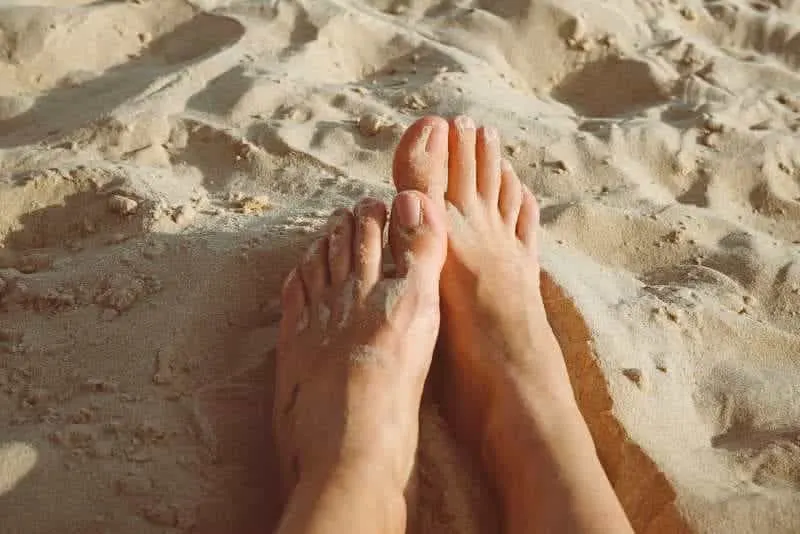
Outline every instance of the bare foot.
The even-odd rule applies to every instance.
[[[539,210],[534,196],[519,180],[510,164],[502,158],[497,130],[488,127],[478,129],[470,118],[460,116],[450,124],[438,117],[425,117],[412,126],[402,139],[395,158],[394,179],[399,191],[415,187],[448,206],[448,254],[442,276],[444,352],[448,355],[450,385],[448,410],[466,440],[484,435],[495,405],[505,399],[509,390],[521,397],[525,391],[536,389],[537,395],[533,400],[571,402],[574,398],[563,357],[547,320],[539,283],[540,275],[537,240]]]
[[[425,195],[410,191],[397,195],[389,227],[389,242],[398,272],[395,279],[382,279],[383,232],[387,210],[382,202],[368,199],[356,205],[355,214],[341,209],[332,216],[330,234],[316,241],[285,283],[282,300],[283,309],[277,362],[276,395],[273,420],[284,485],[290,498],[280,532],[404,532],[406,519],[403,495],[411,474],[417,448],[419,407],[439,326],[439,278],[446,251],[444,212]]]
[[[574,486],[587,476],[598,481],[588,484],[615,499],[596,457],[591,438],[577,406],[561,350],[548,322],[541,293],[537,238],[539,211],[534,195],[520,182],[509,162],[503,160],[497,130],[487,127],[479,128],[466,116],[449,122],[437,117],[425,117],[411,126],[399,144],[394,162],[394,180],[399,191],[413,188],[425,192],[448,209],[448,253],[441,279],[442,307],[442,346],[447,365],[443,397],[444,410],[460,439],[472,446],[496,484],[514,530],[531,532],[531,512],[538,518],[537,532],[566,532],[572,529],[574,519],[552,509],[569,510],[564,502],[574,503]],[[617,502],[609,510],[621,511]]]

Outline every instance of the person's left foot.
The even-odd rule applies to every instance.
[[[420,192],[406,191],[396,196],[389,225],[389,244],[398,270],[395,279],[382,278],[383,231],[386,221],[386,205],[370,198],[359,203],[353,213],[342,209],[333,214],[330,233],[314,243],[300,264],[288,276],[282,295],[283,312],[276,365],[276,392],[273,421],[283,480],[289,495],[303,485],[314,487],[313,494],[332,484],[337,487],[359,485],[375,491],[377,499],[382,492],[398,492],[402,496],[411,475],[417,447],[419,410],[424,383],[428,372],[439,327],[439,279],[446,252],[446,229],[442,209]]]

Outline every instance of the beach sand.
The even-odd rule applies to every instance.
[[[793,0],[282,0],[278,2],[235,0],[13,0],[0,7],[0,526],[3,534],[268,533],[281,511],[269,424],[279,289],[282,279],[334,209],[370,194],[390,201],[392,152],[405,127],[424,114],[467,114],[500,130],[508,159],[542,204],[542,257],[548,314],[567,358],[574,387],[606,469],[638,533],[798,533],[800,527],[800,3]],[[435,387],[424,401],[412,531],[422,533],[498,532],[497,513],[480,471],[456,445],[437,413]]]

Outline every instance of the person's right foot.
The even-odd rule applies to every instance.
[[[537,239],[539,211],[535,197],[519,180],[510,164],[502,159],[497,130],[487,127],[478,129],[471,119],[461,116],[450,123],[438,117],[425,117],[408,129],[397,150],[394,165],[394,179],[398,190],[416,189],[425,192],[438,202],[448,201],[448,254],[441,278],[443,347],[447,362],[444,399],[445,412],[459,437],[473,446],[492,471],[504,468],[496,464],[507,448],[501,435],[526,425],[530,414],[541,415],[534,423],[548,425],[565,413],[579,415],[563,357],[546,315],[541,291]],[[535,428],[536,440],[549,440],[543,428]],[[558,416],[549,414],[553,407],[567,407]]]
[[[490,128],[477,129],[473,121],[462,116],[449,124],[441,118],[427,117],[414,124],[402,139],[395,158],[394,177],[398,190],[419,189],[443,204],[448,200],[448,253],[439,283],[442,299],[441,339],[446,361],[444,411],[460,438],[472,446],[496,487],[503,509],[506,534],[540,532],[633,533],[597,456],[589,430],[578,409],[560,347],[547,319],[541,291],[537,241],[538,206],[531,192],[521,184],[510,165],[501,158],[497,131]]]

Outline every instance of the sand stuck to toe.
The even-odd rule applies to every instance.
[[[333,209],[369,194],[391,199],[391,154],[404,128],[421,115],[466,113],[501,130],[508,159],[541,201],[546,300],[604,464],[639,533],[800,533],[800,110],[800,3],[790,0],[284,0],[273,2],[238,0],[10,0],[0,8],[0,529],[4,534],[189,532],[211,534],[267,532],[280,511],[268,419],[280,281]],[[430,403],[424,411],[414,531],[424,533],[496,532],[496,517],[483,480],[452,441]]]

